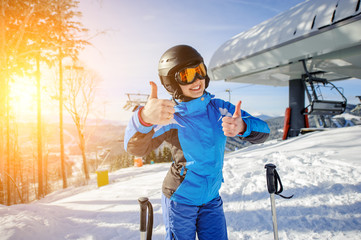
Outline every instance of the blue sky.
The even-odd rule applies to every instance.
[[[163,89],[157,76],[157,67],[159,59],[165,50],[177,44],[187,44],[193,46],[201,53],[207,64],[218,47],[230,38],[304,1],[302,0],[198,0],[151,0],[80,0],[80,10],[83,14],[82,21],[94,36],[91,40],[92,46],[86,48],[80,59],[100,74],[103,80],[99,94],[101,101],[105,104],[106,118],[124,123],[128,121],[130,114],[122,109],[127,98],[125,93],[150,93],[149,81],[155,81],[158,85],[160,99],[170,97]],[[288,105],[288,88],[235,83],[226,83],[222,81],[212,82],[207,90],[219,97],[228,100],[229,94],[225,89],[231,89],[231,102],[235,104],[238,100],[242,100],[242,108],[252,114],[261,113],[269,115],[282,115]],[[349,102],[357,103],[356,95],[361,95],[361,80],[336,82],[344,88],[345,94],[349,98]]]

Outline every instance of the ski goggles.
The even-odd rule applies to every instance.
[[[193,66],[186,67],[175,73],[175,78],[179,84],[184,85],[190,84],[194,82],[197,78],[204,79],[207,75],[206,68],[203,62],[202,62],[197,65]]]

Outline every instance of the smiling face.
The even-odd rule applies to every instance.
[[[184,95],[184,96],[192,98],[197,98],[202,96],[204,92],[205,88],[205,79],[197,79],[196,81],[190,84],[186,85],[179,85]]]

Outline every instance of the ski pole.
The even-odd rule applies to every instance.
[[[140,197],[138,200],[138,201],[140,205],[140,239],[143,240],[151,240],[152,236],[153,220],[153,209],[152,205],[148,199],[147,197]],[[146,218],[147,208],[148,210],[148,225],[146,222]]]
[[[275,170],[276,166],[273,164],[266,164],[265,167],[267,171],[266,172],[267,183],[268,191],[270,194],[271,207],[272,215],[273,227],[274,235],[274,239],[277,240],[278,240],[278,231],[277,220],[275,204],[275,195],[276,189]]]

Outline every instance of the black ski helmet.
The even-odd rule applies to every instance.
[[[178,84],[175,79],[175,73],[182,68],[203,62],[203,58],[198,52],[198,51],[191,47],[187,45],[177,45],[167,50],[161,57],[158,66],[158,73],[162,84],[165,88],[175,99],[186,100],[186,98],[183,94]],[[209,84],[210,79],[206,74],[205,81],[205,88],[207,88]]]

